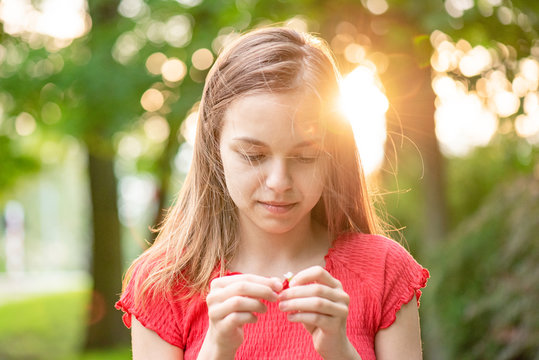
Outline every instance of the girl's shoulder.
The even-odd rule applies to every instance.
[[[334,240],[333,244],[328,253],[328,257],[346,262],[356,260],[381,260],[386,256],[388,252],[395,252],[399,253],[403,252],[409,253],[403,246],[396,241],[381,235],[358,233],[343,233]]]
[[[382,314],[378,328],[384,328],[390,326],[395,319],[396,312],[415,295],[418,305],[421,294],[421,288],[425,287],[430,274],[425,268],[416,261],[409,251],[396,241],[380,235],[350,233],[338,237],[326,257],[326,266],[329,271],[342,282],[344,287],[351,293],[362,292],[363,298],[369,294],[380,303]]]

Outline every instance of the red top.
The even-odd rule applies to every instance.
[[[347,334],[351,342],[364,360],[375,360],[374,339],[378,330],[389,327],[395,320],[397,311],[416,295],[419,307],[420,288],[425,286],[429,274],[401,245],[394,241],[381,236],[360,234],[346,234],[336,239],[333,246],[325,257],[327,271],[334,277],[341,281],[344,289],[350,296],[349,313],[347,321]],[[170,296],[146,301],[145,306],[135,307],[133,281],[131,281],[115,307],[125,312],[123,320],[127,327],[131,327],[131,315],[135,316],[145,327],[154,331],[167,342],[184,349],[184,359],[196,359],[208,327],[207,305],[202,299],[198,298],[191,302]],[[244,325],[244,342],[236,353],[236,359],[321,359],[314,349],[310,335],[301,324],[288,322],[286,314],[280,311],[277,303],[266,303],[268,310],[265,314],[258,314],[258,323]]]

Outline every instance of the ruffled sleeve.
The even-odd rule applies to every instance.
[[[122,320],[129,329],[132,324],[131,317],[135,316],[138,321],[145,327],[155,332],[164,340],[171,344],[179,347],[185,349],[185,339],[182,333],[182,327],[178,322],[182,317],[182,306],[170,296],[162,296],[149,294],[144,300],[138,303],[135,302],[136,287],[135,286],[136,280],[141,281],[147,275],[147,271],[141,271],[140,266],[134,269],[133,275],[121,296],[119,301],[115,304],[115,308],[124,312]]]
[[[386,244],[387,246],[385,254],[383,289],[381,305],[381,319],[379,329],[388,328],[396,319],[396,315],[403,305],[412,300],[415,294],[418,307],[421,294],[421,288],[426,287],[426,282],[430,275],[428,271],[415,261],[408,251],[395,241],[387,239]]]

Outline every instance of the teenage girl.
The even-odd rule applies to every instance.
[[[132,331],[133,359],[139,359],[421,359],[421,347],[418,309],[419,297],[429,275],[398,242],[382,236],[368,193],[351,127],[337,110],[339,76],[331,54],[323,41],[313,36],[284,28],[266,28],[245,34],[223,51],[207,77],[200,107],[192,165],[175,204],[169,211],[156,240],[129,268],[118,308],[124,311],[124,322]],[[283,273],[295,274],[284,281]]]

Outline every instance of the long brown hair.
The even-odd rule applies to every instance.
[[[151,294],[163,294],[172,289],[181,281],[186,287],[188,295],[205,292],[219,264],[226,264],[234,256],[238,242],[238,219],[235,206],[227,191],[220,156],[219,143],[223,122],[224,113],[233,101],[248,94],[263,92],[283,93],[304,90],[315,94],[323,106],[329,110],[324,118],[326,129],[325,150],[330,157],[327,179],[321,199],[311,214],[316,220],[325,225],[333,238],[345,232],[381,233],[367,190],[366,182],[360,162],[351,127],[336,110],[340,76],[331,53],[323,40],[312,35],[298,32],[287,28],[273,27],[255,30],[242,36],[224,50],[208,74],[200,105],[192,165],[174,205],[170,208],[153,245],[133,262],[124,280],[124,288],[136,267],[142,266],[141,276],[135,276],[136,299]],[[225,266],[220,266],[221,273],[226,271]]]

